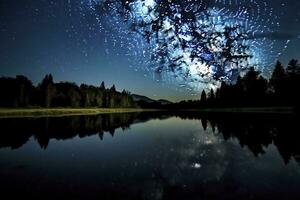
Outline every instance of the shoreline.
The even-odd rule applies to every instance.
[[[93,115],[105,114],[122,113],[143,112],[157,111],[158,110],[151,109],[129,108],[25,108],[21,109],[7,108],[0,108],[0,119],[3,118],[29,118],[50,117],[61,117],[72,116]]]
[[[0,118],[27,118],[50,117],[62,117],[69,116],[92,115],[106,114],[121,113],[144,112],[153,112],[157,111],[164,112],[198,112],[204,114],[210,114],[208,113],[215,114],[295,114],[294,108],[290,107],[243,107],[241,108],[224,108],[190,109],[175,110],[169,109],[171,110],[165,109],[152,109],[130,108],[22,108],[18,109],[12,108],[0,108]]]

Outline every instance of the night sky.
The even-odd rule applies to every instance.
[[[101,0],[94,1],[88,0],[24,0],[20,1],[8,0],[0,0],[0,76],[14,76],[21,73],[26,76],[36,84],[43,78],[45,74],[52,73],[56,81],[67,81],[97,85],[104,81],[108,87],[115,83],[118,90],[126,89],[134,93],[145,95],[155,99],[163,98],[175,101],[185,99],[192,99],[199,98],[201,89],[212,85],[206,82],[196,86],[190,80],[186,80],[188,86],[183,86],[184,80],[176,81],[170,73],[159,75],[151,69],[159,64],[149,60],[147,56],[151,56],[152,46],[148,45],[144,38],[127,28],[120,16],[116,16],[110,9],[104,14],[95,8],[95,4],[101,4]],[[299,50],[300,46],[300,0],[263,0],[259,1],[251,0],[242,0],[236,5],[227,7],[229,3],[233,4],[240,1],[230,0],[217,1],[216,5],[212,3],[211,8],[222,9],[222,5],[233,13],[242,6],[247,7],[258,5],[266,9],[256,10],[260,15],[256,20],[255,24],[264,24],[267,31],[263,34],[264,42],[273,41],[269,56],[267,50],[259,57],[270,57],[269,65],[278,59],[286,64],[291,58],[300,58]],[[148,7],[152,6],[153,0],[146,0]],[[266,20],[271,17],[270,25],[260,20]],[[266,71],[273,70],[264,62]],[[252,27],[251,31],[256,31],[257,27]],[[175,71],[176,75],[181,74]]]

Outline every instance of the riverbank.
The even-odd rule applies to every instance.
[[[219,114],[217,113],[226,113],[239,114],[237,113],[245,114],[249,113],[258,114],[292,114],[296,111],[291,107],[265,107],[249,108],[243,107],[245,108],[222,108],[200,109],[192,109],[178,110],[152,109],[128,108],[48,108],[50,109],[42,108],[30,108],[18,109],[4,108],[0,108],[0,118],[12,118],[35,117],[60,117],[65,116],[88,115],[93,115],[115,113],[121,113],[144,112],[162,111],[181,112],[183,111],[188,112],[211,113]]]
[[[75,108],[48,108],[50,109],[42,108],[32,108],[16,109],[4,108],[0,108],[0,118],[12,118],[33,117],[59,117],[64,116],[85,115],[95,115],[99,114],[120,113],[124,113],[139,112],[152,111],[156,111],[154,110],[149,109],[127,108]]]

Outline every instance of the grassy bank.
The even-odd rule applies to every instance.
[[[73,108],[52,108],[48,109],[42,108],[32,108],[20,109],[0,108],[0,118],[11,118],[34,117],[58,117],[63,116],[86,115],[92,115],[114,113],[123,113],[138,112],[161,111],[167,111],[169,110],[149,109],[127,108],[86,108],[88,109],[80,108],[77,109]],[[267,107],[247,108],[215,108],[205,109],[177,110],[178,112],[183,111],[187,111],[203,113],[238,113],[248,113],[277,114],[291,114],[295,112],[293,108],[289,107]],[[168,111],[174,111],[173,109]]]
[[[56,117],[63,116],[84,115],[93,115],[109,113],[125,113],[136,112],[153,111],[151,110],[140,109],[132,108],[97,108],[80,109],[70,108],[53,108],[49,109],[41,108],[36,108],[16,109],[12,109],[0,108],[0,118],[29,117]]]

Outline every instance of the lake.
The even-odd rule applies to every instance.
[[[107,199],[147,199],[151,200],[178,199],[300,199],[300,138],[297,117],[292,115],[218,114],[202,115],[191,112],[174,113],[170,112],[148,113],[110,114],[94,116],[82,116],[51,118],[0,119],[1,136],[0,143],[0,190],[2,195],[8,195],[12,198],[19,196],[44,199],[64,198]]]

